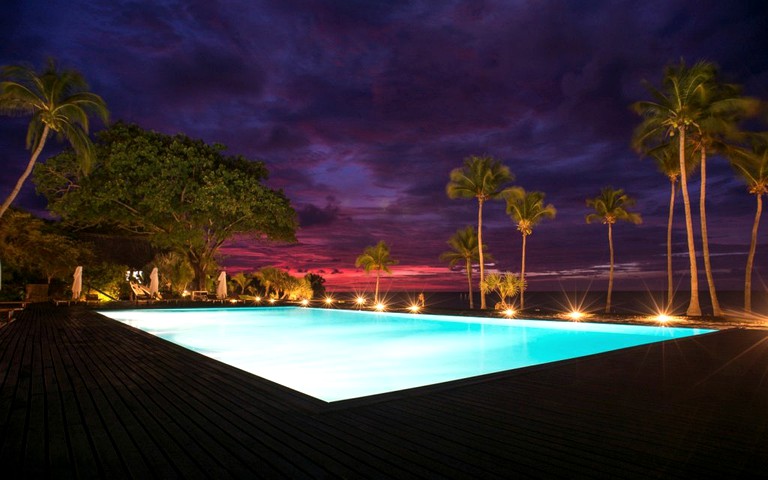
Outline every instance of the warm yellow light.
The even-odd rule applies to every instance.
[[[504,311],[504,315],[507,317],[512,317],[516,314],[516,310],[509,308],[511,309],[507,309]]]
[[[375,305],[375,310],[378,311],[384,311],[386,308],[385,304],[384,304],[380,302]]]
[[[306,307],[307,306],[309,305],[309,300],[307,299],[302,299],[300,303],[301,303],[301,305]]]
[[[408,307],[408,308],[410,312],[415,313],[419,313],[419,312],[421,308],[420,306],[416,304],[413,304]]]
[[[365,304],[366,301],[364,297],[357,297],[356,299],[356,303],[359,305],[361,305]]]
[[[259,296],[256,296],[255,298],[255,302],[260,303],[262,300],[263,299]]]
[[[270,304],[274,304],[276,301],[274,298],[270,298],[269,301]]]
[[[666,323],[674,319],[673,318],[673,317],[668,315],[664,313],[659,313],[659,314],[652,318],[656,321],[660,323]]]
[[[326,297],[325,300],[325,304],[327,305],[331,305],[333,303],[333,299],[330,297]]]
[[[184,290],[182,293],[182,297],[186,297],[190,295],[190,292],[188,290]]]
[[[232,304],[237,304],[238,302],[238,300],[233,298],[233,299],[228,300],[230,301],[228,302]]]
[[[579,311],[570,311],[567,316],[572,320],[577,321],[583,318],[585,314]]]

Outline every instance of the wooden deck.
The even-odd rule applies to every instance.
[[[768,330],[732,330],[519,370],[432,388],[328,404],[287,389],[77,307],[29,308],[0,330],[0,470],[3,478],[462,478],[755,478],[768,472]]]

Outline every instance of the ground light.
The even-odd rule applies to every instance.
[[[257,303],[261,303],[262,299],[260,296],[256,296],[255,298],[255,302]]]
[[[360,296],[358,296],[355,301],[355,302],[359,307],[363,306],[366,302],[366,300],[364,297]]]
[[[572,320],[574,321],[578,321],[584,318],[585,314],[583,312],[576,310],[570,311],[572,312],[567,313],[567,317]]]
[[[408,309],[411,313],[419,313],[421,309],[421,307],[420,306],[416,304],[413,304],[409,306]]]
[[[269,301],[270,304],[274,304],[276,301],[274,298],[270,298]]]
[[[380,302],[375,305],[375,310],[381,312],[385,310],[386,309],[386,305]]]
[[[517,313],[516,310],[509,308],[505,310],[504,311],[503,313],[505,317],[510,318],[514,316]]]
[[[309,300],[307,299],[302,299],[300,303],[303,307],[307,307],[309,304]]]
[[[334,300],[330,297],[326,297],[324,301],[324,302],[326,306],[330,306],[332,305]]]

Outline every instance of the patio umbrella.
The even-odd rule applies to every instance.
[[[153,297],[157,296],[159,289],[159,282],[158,269],[156,266],[151,272],[150,277],[149,293]]]
[[[216,293],[217,299],[224,300],[227,296],[226,272],[222,270],[219,276]]]
[[[72,300],[78,300],[81,294],[82,290],[82,276],[83,266],[77,266],[74,273],[73,277],[72,292]]]

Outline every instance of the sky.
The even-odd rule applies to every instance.
[[[232,273],[271,265],[289,269],[295,275],[311,272],[323,275],[330,290],[369,290],[374,279],[353,266],[363,248],[384,239],[398,263],[382,281],[384,290],[464,290],[465,275],[438,259],[454,231],[477,222],[477,202],[446,197],[449,172],[470,155],[492,155],[510,168],[524,189],[542,191],[557,210],[557,218],[537,226],[528,241],[526,271],[530,290],[606,289],[609,256],[606,226],[585,223],[585,199],[597,196],[604,185],[623,189],[635,199],[644,224],[615,226],[616,290],[664,289],[669,180],[630,148],[631,133],[640,120],[628,107],[635,101],[649,99],[644,80],[659,86],[665,65],[681,60],[716,62],[724,80],[744,86],[744,94],[768,100],[767,1],[603,0],[546,1],[250,0],[9,0],[0,17],[0,65],[26,63],[41,67],[49,56],[83,73],[93,91],[104,97],[113,118],[167,134],[179,133],[228,146],[228,152],[267,163],[270,187],[283,189],[298,213],[301,227],[295,244],[266,244],[238,237],[224,246],[222,263]],[[720,289],[741,288],[756,201],[722,158],[708,162],[707,211],[714,277]],[[487,271],[520,271],[521,237],[499,201],[485,207],[483,236],[496,261]],[[0,117],[0,194],[5,198],[29,158],[24,146],[25,118]],[[674,234],[675,278],[679,289],[688,289],[685,227],[680,206]],[[755,262],[757,285],[768,278],[768,244],[763,226]],[[15,205],[40,212],[46,205],[28,183]],[[42,158],[57,154],[63,146],[50,142]],[[692,177],[690,193],[697,200],[699,176]]]

